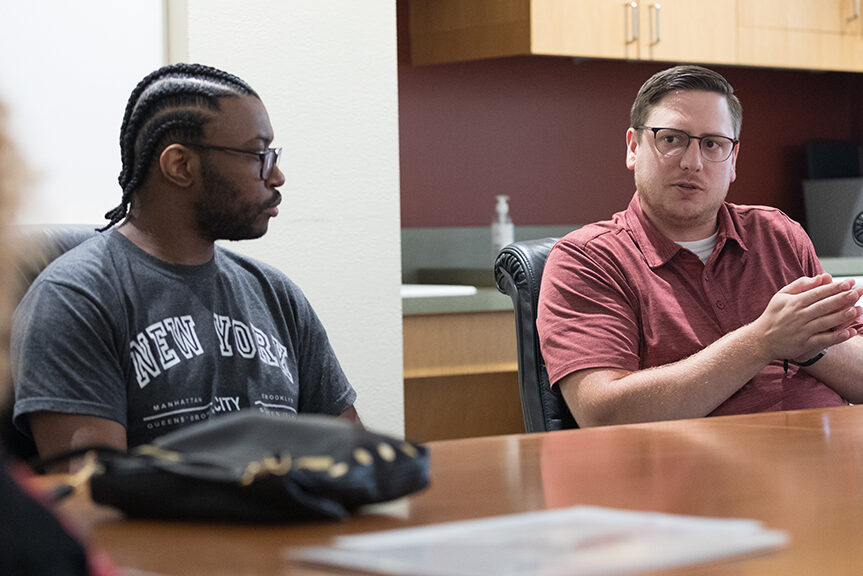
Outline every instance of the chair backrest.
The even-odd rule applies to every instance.
[[[18,301],[24,295],[32,282],[44,268],[59,256],[84,241],[98,234],[95,225],[59,225],[19,226],[12,233],[18,253],[15,272],[17,284],[15,288]],[[36,456],[36,448],[32,440],[19,432],[12,423],[12,415],[13,405],[10,398],[0,416],[0,433],[3,437],[3,447],[6,452],[25,460]],[[11,374],[7,374],[0,377],[11,378]]]
[[[519,385],[525,429],[528,432],[550,431],[578,427],[559,391],[551,388],[545,364],[541,354],[536,326],[537,306],[543,269],[548,255],[557,238],[544,238],[512,243],[502,249],[497,256],[494,266],[495,277],[498,290],[512,298],[514,308],[517,340],[518,372]]]
[[[88,224],[57,224],[55,225],[30,225],[17,227],[13,234],[16,239],[16,245],[23,248],[17,262],[17,278],[19,282],[19,298],[23,296],[27,289],[43,269],[59,256],[88,239],[97,235],[96,225]]]

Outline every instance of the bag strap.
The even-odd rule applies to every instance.
[[[27,465],[37,474],[46,474],[46,468],[55,464],[67,462],[78,457],[84,456],[90,452],[94,452],[97,455],[103,454],[120,455],[125,454],[125,451],[105,445],[99,445],[97,444],[63,452],[44,458],[37,457],[27,461]]]
[[[75,493],[88,483],[91,477],[100,470],[99,455],[121,455],[126,453],[113,447],[101,445],[94,445],[63,452],[49,457],[31,459],[27,463],[33,471],[39,474],[44,474],[47,467],[56,464],[66,462],[75,458],[84,457],[84,465],[80,470],[73,474],[63,483],[48,491],[44,496],[49,503],[53,504],[58,503]]]

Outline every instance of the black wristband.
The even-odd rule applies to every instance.
[[[804,362],[797,362],[793,360],[785,359],[783,361],[783,367],[786,373],[790,362],[791,363],[801,367],[807,367],[812,365],[822,358],[827,352],[826,348],[819,353],[815,356]]]
[[[822,350],[822,351],[812,358],[804,362],[796,363],[798,366],[805,367],[812,365],[823,357],[827,352],[826,348]]]

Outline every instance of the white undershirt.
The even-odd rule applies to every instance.
[[[717,230],[713,235],[701,240],[685,242],[675,242],[680,246],[692,252],[705,264],[710,255],[713,251],[715,247],[718,234]]]

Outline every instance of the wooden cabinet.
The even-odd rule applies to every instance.
[[[415,442],[524,432],[517,378],[517,363],[514,316],[512,310],[406,315],[403,320],[405,421],[405,436]]]
[[[863,71],[863,19],[859,0],[739,0],[738,52],[741,64],[775,67],[832,70]]]
[[[409,0],[412,62],[417,65],[520,55],[548,55],[573,57],[661,61],[863,72],[863,17],[859,0],[587,0]]]
[[[412,60],[414,65],[519,55],[546,55],[617,59],[682,61],[727,64],[736,63],[736,0],[678,0],[630,2],[610,0],[411,0],[409,4]]]

